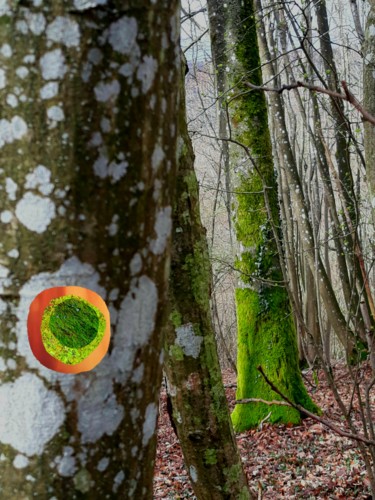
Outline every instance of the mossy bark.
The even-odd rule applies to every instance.
[[[167,290],[171,212],[176,161],[178,82],[180,68],[178,0],[145,0],[109,1],[57,0],[52,2],[2,1],[0,8],[0,98],[2,113],[0,124],[0,179],[2,191],[0,206],[1,243],[0,248],[0,479],[0,498],[5,499],[151,498],[156,440],[155,436],[162,363],[162,330]],[[76,375],[59,374],[43,367],[34,357],[28,344],[26,323],[29,306],[34,297],[47,287],[77,285],[97,291],[106,302],[111,312],[112,333],[109,353],[94,370]]]
[[[167,378],[167,388],[172,404],[174,421],[183,452],[185,462],[195,494],[200,499],[246,499],[250,497],[231,425],[229,412],[222,381],[209,305],[211,274],[205,230],[200,219],[198,185],[194,170],[194,157],[191,141],[188,135],[184,106],[180,107],[181,144],[180,148],[176,195],[173,218],[173,245],[171,267],[170,292],[171,314],[166,336],[165,353],[165,370]]]
[[[309,397],[303,384],[298,365],[298,353],[295,327],[286,288],[279,283],[284,280],[279,257],[277,242],[280,224],[276,183],[264,93],[257,91],[249,91],[241,82],[244,74],[251,75],[251,82],[261,86],[260,62],[252,0],[232,3],[232,18],[236,52],[236,64],[233,70],[238,97],[233,101],[231,112],[238,126],[236,138],[250,150],[255,166],[248,161],[246,170],[241,171],[236,191],[243,194],[237,194],[236,233],[242,250],[237,262],[241,277],[240,285],[236,292],[238,327],[238,365],[237,399],[258,398],[266,400],[279,399],[266,383],[257,369],[260,364],[271,381],[292,400],[313,411],[318,410]],[[289,407],[254,403],[250,404],[237,404],[231,418],[236,430],[242,431],[258,424],[267,417],[271,422],[298,423],[301,417],[299,412]]]
[[[375,114],[375,80],[374,76],[375,66],[375,0],[368,0],[370,10],[367,18],[364,43],[363,47],[364,59],[363,82],[364,98],[364,106],[370,113]],[[374,210],[375,207],[375,129],[372,124],[364,123],[364,138],[366,165],[366,173],[371,197],[370,202]]]

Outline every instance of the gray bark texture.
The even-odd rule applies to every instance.
[[[363,47],[364,63],[363,83],[364,91],[364,108],[374,115],[375,111],[375,80],[374,76],[375,66],[375,0],[368,0],[370,10],[367,18],[365,34],[365,39]],[[375,129],[370,123],[364,123],[364,130],[366,169],[367,178],[370,191],[371,201],[372,206],[375,207]]]
[[[194,169],[194,155],[186,124],[185,107],[183,102],[180,109],[180,146],[176,193],[173,217],[173,247],[171,263],[170,296],[171,309],[170,320],[166,330],[165,364],[168,392],[173,407],[173,419],[181,445],[186,465],[196,497],[203,500],[241,499],[245,500],[251,498],[237,448],[222,380],[209,304],[211,281],[211,272],[205,231],[200,218],[198,185]]]
[[[0,4],[0,98],[2,113],[0,124],[1,241],[0,248],[0,498],[5,499],[144,499],[151,498],[159,391],[162,363],[162,330],[167,288],[173,188],[175,174],[180,61],[178,0],[91,0],[13,2],[5,0]],[[94,370],[73,376],[47,370],[35,359],[28,344],[26,323],[30,302],[46,287],[76,285],[97,291],[107,303],[111,312],[112,336],[108,354]]]

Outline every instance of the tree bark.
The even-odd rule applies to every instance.
[[[279,254],[280,224],[278,209],[278,197],[264,94],[260,91],[249,92],[241,81],[244,74],[251,74],[254,81],[261,85],[260,65],[252,1],[232,2],[227,11],[231,36],[226,48],[235,47],[236,62],[230,61],[231,83],[236,90],[236,97],[230,102],[230,116],[239,125],[232,137],[244,145],[251,157],[244,164],[241,151],[236,158],[243,166],[240,172],[236,191],[242,194],[237,194],[236,231],[241,250],[236,266],[239,271],[240,282],[236,292],[238,335],[238,349],[237,366],[238,372],[237,399],[252,398],[272,400],[275,396],[256,369],[261,364],[275,384],[283,388],[293,400],[302,402],[314,410],[315,406],[308,397],[299,372],[296,333],[286,288],[279,283],[285,281],[280,262],[283,256]],[[249,405],[237,404],[232,416],[235,429],[241,431],[257,425],[268,416],[271,422],[300,422],[300,413],[289,407],[275,405],[270,407],[261,402]]]
[[[0,124],[0,166],[2,189],[0,220],[2,227],[1,255],[0,436],[0,496],[4,499],[98,498],[151,499],[159,389],[162,363],[162,327],[165,307],[178,122],[176,118],[180,64],[178,2],[174,0],[83,1],[73,0],[50,2],[1,2],[0,76],[2,117]],[[94,370],[76,375],[61,374],[42,367],[32,354],[27,339],[26,323],[29,306],[34,297],[47,287],[77,285],[93,289],[105,299],[111,312],[112,338],[109,353]]]
[[[275,136],[279,151],[280,168],[285,171],[286,179],[289,187],[294,216],[297,221],[303,249],[307,263],[312,273],[317,273],[318,279],[317,286],[331,324],[349,356],[355,348],[357,340],[355,334],[348,326],[344,315],[340,307],[336,296],[326,272],[321,256],[316,256],[314,244],[314,236],[310,222],[298,169],[290,144],[286,126],[284,104],[281,95],[275,92],[270,92],[268,96],[270,108],[274,110]],[[258,38],[261,54],[261,59],[265,62],[264,69],[265,78],[270,81],[276,78],[270,53],[267,42],[265,29],[261,19],[259,19]],[[254,0],[258,14],[262,9],[261,0]]]
[[[368,0],[368,4],[370,8],[366,23],[365,38],[363,46],[363,54],[364,58],[363,75],[364,108],[374,115],[375,111],[375,80],[374,76],[375,66],[375,0]],[[371,199],[370,199],[374,214],[375,204],[375,127],[368,123],[364,123],[364,138],[366,165],[366,172]]]
[[[170,293],[171,313],[166,335],[165,360],[164,366],[167,378],[167,390],[172,402],[173,418],[194,492],[199,499],[210,499],[251,498],[247,485],[231,424],[216,348],[215,334],[212,323],[209,303],[211,280],[211,272],[205,231],[200,219],[198,185],[194,169],[194,155],[187,128],[184,103],[180,108],[180,142],[179,161],[173,219],[173,246],[171,266]]]

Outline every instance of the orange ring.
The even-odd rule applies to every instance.
[[[108,309],[103,299],[96,293],[86,288],[75,286],[64,286],[62,287],[55,287],[47,289],[38,294],[31,303],[27,322],[28,332],[28,337],[31,349],[34,355],[43,366],[55,371],[65,373],[78,373],[92,370],[95,366],[99,364],[107,352],[110,341],[110,317]],[[68,365],[56,359],[47,352],[42,342],[41,327],[42,319],[44,311],[51,301],[65,295],[73,295],[78,296],[90,302],[101,311],[105,318],[106,322],[106,327],[103,338],[97,348],[82,361],[74,365]]]

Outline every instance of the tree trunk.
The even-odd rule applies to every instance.
[[[181,104],[180,111],[180,131],[181,136],[175,205],[173,219],[173,246],[171,266],[170,294],[171,310],[170,321],[167,327],[165,355],[165,370],[167,377],[167,388],[172,404],[174,421],[183,452],[184,458],[194,491],[198,499],[211,499],[250,498],[246,481],[232,428],[221,375],[209,305],[211,274],[205,230],[200,219],[198,186],[194,169],[194,155],[186,124],[185,109]]]
[[[306,261],[312,273],[317,273],[318,278],[317,287],[327,312],[328,317],[337,335],[349,356],[358,348],[364,347],[359,343],[355,333],[351,330],[341,309],[320,255],[316,256],[314,241],[314,236],[310,222],[307,207],[297,166],[290,144],[285,121],[285,111],[282,96],[276,92],[270,92],[268,96],[270,108],[274,109],[275,137],[279,151],[280,169],[284,170],[290,193],[294,216],[297,222]],[[262,59],[265,63],[264,68],[265,77],[269,81],[275,80],[276,74],[267,42],[263,21],[259,18],[258,38]],[[262,5],[260,0],[255,0],[257,11],[261,13]]]
[[[237,96],[231,106],[231,115],[239,126],[235,138],[247,147],[252,157],[247,159],[246,169],[241,169],[237,189],[237,198],[236,231],[241,247],[241,254],[237,262],[237,268],[240,272],[240,284],[236,292],[238,332],[238,376],[237,399],[258,398],[269,400],[277,397],[257,371],[259,364],[263,367],[270,379],[294,401],[316,411],[305,389],[299,372],[296,333],[286,288],[280,284],[284,279],[279,258],[279,228],[278,197],[267,118],[265,98],[262,92],[249,92],[241,83],[244,74],[251,74],[256,84],[261,84],[260,65],[252,1],[232,2],[229,14],[231,18],[232,45],[236,47],[236,64],[230,63]],[[289,407],[275,405],[271,407],[261,403],[254,403],[250,405],[238,404],[231,417],[236,430],[244,430],[259,424],[268,415],[271,422],[296,423],[300,421],[300,413]]]
[[[1,449],[0,470],[2,499],[100,498],[151,499],[159,387],[161,375],[162,326],[165,307],[177,134],[178,80],[180,68],[178,1],[131,0],[120,2],[70,0],[63,2],[1,2],[0,74],[2,117],[0,121],[1,181],[7,196],[2,196],[0,218],[3,229],[1,247],[1,280],[0,437]],[[27,340],[26,320],[30,303],[46,287],[76,285],[93,289],[105,299],[111,312],[112,338],[109,353],[94,370],[76,375],[61,374],[44,368],[33,356]]]
[[[363,83],[364,97],[364,108],[375,115],[375,80],[374,76],[375,66],[375,0],[368,0],[370,10],[367,19],[365,34],[365,39],[363,47],[364,63]],[[366,163],[366,172],[371,198],[371,204],[373,208],[373,213],[375,213],[375,128],[370,123],[364,125],[364,139]]]

